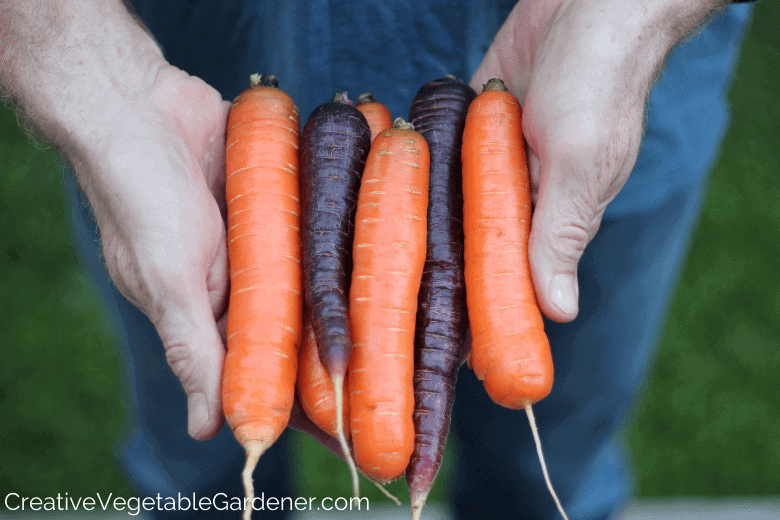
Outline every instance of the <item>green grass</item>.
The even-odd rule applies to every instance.
[[[730,98],[733,109],[732,124],[715,169],[703,216],[678,287],[654,372],[629,435],[638,474],[641,496],[701,495],[778,494],[780,477],[780,385],[780,263],[780,109],[780,43],[776,34],[780,13],[775,3],[759,2],[749,36],[746,40]]]
[[[0,259],[0,334],[3,356],[0,368],[0,491],[41,494],[61,492],[77,496],[97,492],[118,492],[127,489],[112,463],[112,445],[123,420],[118,379],[119,367],[112,345],[112,334],[95,296],[95,288],[88,276],[79,270],[69,239],[68,225],[60,185],[60,170],[55,152],[34,148],[18,127],[11,111],[4,108],[0,114]]]
[[[734,108],[732,126],[715,170],[703,218],[682,276],[651,380],[627,432],[638,476],[640,496],[763,494],[777,494],[780,477],[780,264],[780,91],[780,43],[776,35],[780,11],[775,1],[758,3],[754,25],[747,39],[731,98]],[[3,345],[0,378],[0,494],[13,491],[27,496],[45,496],[59,492],[81,497],[97,492],[130,493],[113,464],[113,443],[123,420],[118,363],[109,329],[89,278],[78,269],[69,241],[56,154],[35,148],[18,128],[10,109],[1,109],[0,114],[0,333]],[[301,494],[340,497],[349,486],[345,470],[329,453],[302,436],[297,436],[292,456],[295,480],[306,485]],[[453,482],[456,450],[450,446],[432,498],[445,496]],[[400,498],[409,499],[402,481],[389,486]],[[385,500],[365,481],[362,487],[373,500]]]

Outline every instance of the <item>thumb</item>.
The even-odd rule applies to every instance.
[[[221,404],[221,374],[224,357],[224,347],[213,313],[208,291],[203,286],[192,294],[184,294],[186,291],[181,288],[175,292],[168,292],[169,296],[163,304],[157,307],[160,311],[152,319],[165,348],[167,363],[180,381],[187,397],[188,415],[188,433],[197,440],[207,440],[218,433],[224,421]]]
[[[558,322],[569,322],[577,316],[579,308],[578,264],[586,246],[595,235],[600,224],[604,208],[582,196],[582,192],[588,192],[577,179],[553,168],[540,172],[541,164],[532,151],[529,158],[530,176],[540,180],[529,240],[529,260],[538,302],[543,313],[552,320]]]

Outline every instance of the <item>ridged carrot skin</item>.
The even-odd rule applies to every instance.
[[[348,313],[348,290],[350,278],[350,260],[354,231],[354,217],[361,177],[371,143],[369,126],[361,112],[349,104],[345,94],[339,93],[334,100],[315,109],[304,126],[301,143],[302,194],[303,202],[303,256],[305,299],[310,312],[321,361],[332,378],[345,375],[352,347],[350,336]]]
[[[303,205],[303,259],[305,300],[310,313],[320,361],[331,379],[336,395],[337,408],[343,410],[344,382],[352,349],[349,322],[348,300],[355,212],[359,186],[371,142],[369,125],[361,112],[352,106],[345,93],[337,93],[332,102],[321,105],[311,115],[304,126],[301,143],[302,193]],[[359,477],[348,447],[345,428],[339,428],[338,437],[352,474],[353,496],[359,496]]]
[[[360,95],[356,101],[356,108],[364,114],[371,130],[371,140],[372,142],[381,131],[392,127],[393,121],[390,111],[385,105],[377,101],[372,93],[365,93]]]
[[[260,82],[237,97],[231,108],[227,122],[226,158],[227,237],[231,286],[227,326],[227,348],[222,377],[223,411],[236,437],[247,452],[247,465],[244,476],[247,495],[251,497],[251,474],[261,453],[275,442],[287,425],[294,399],[299,344],[301,340],[303,295],[302,289],[298,144],[299,138],[298,112],[292,99],[267,78],[256,80]]]
[[[310,320],[307,318],[302,345],[299,354],[298,376],[296,386],[301,407],[309,418],[320,428],[335,438],[338,437],[337,428],[337,411],[335,390],[332,382],[320,360],[316,342]],[[348,395],[345,395],[343,405],[344,424],[349,425],[349,406]],[[349,438],[349,428],[345,428],[344,434]],[[343,384],[347,386],[348,377]]]
[[[426,138],[430,151],[430,167],[427,246],[427,254],[419,294],[415,338],[415,373],[414,377],[415,401],[414,421],[416,434],[414,451],[406,472],[406,479],[412,501],[413,517],[418,517],[440,467],[448,433],[460,358],[462,339],[467,323],[463,249],[463,206],[461,156],[462,137],[467,109],[477,94],[466,84],[450,76],[428,82],[416,94],[410,112],[410,123]]]
[[[521,119],[521,108],[517,99],[505,90],[493,90],[489,81],[487,88],[470,104],[464,131],[462,155],[463,165],[465,275],[468,313],[472,337],[471,366],[494,402],[511,409],[521,409],[542,399],[551,391],[553,380],[553,363],[532,281],[528,257],[528,244],[531,222],[530,186]]]
[[[359,194],[353,255],[353,268],[350,295],[350,320],[353,342],[353,354],[350,362],[349,381],[352,437],[356,463],[370,477],[383,483],[397,479],[405,472],[414,446],[414,429],[413,360],[415,317],[426,248],[429,152],[424,137],[409,128],[394,128],[381,132],[372,145]]]

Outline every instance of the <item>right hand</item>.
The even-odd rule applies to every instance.
[[[520,0],[500,30],[471,82],[471,86],[479,92],[486,81],[494,77],[502,78],[523,106],[522,125],[528,148],[532,200],[535,206],[529,243],[529,257],[534,284],[541,309],[549,319],[561,322],[572,321],[578,312],[577,266],[586,246],[596,234],[606,207],[626,182],[638,156],[647,93],[669,49],[707,14],[718,1],[658,0]]]

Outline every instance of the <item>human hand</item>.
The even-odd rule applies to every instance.
[[[528,148],[532,201],[535,206],[529,243],[529,256],[534,284],[541,309],[552,320],[566,322],[575,318],[578,312],[577,264],[586,246],[596,234],[606,207],[626,182],[638,155],[647,93],[671,47],[710,12],[717,2],[710,0],[691,2],[668,0],[635,1],[631,0],[520,0],[500,30],[471,82],[471,86],[479,93],[489,78],[500,77],[523,104],[523,130]]]
[[[159,334],[171,369],[180,380],[187,396],[189,433],[196,439],[207,439],[216,434],[223,423],[220,386],[224,347],[223,338],[227,304],[228,278],[224,215],[224,140],[228,103],[213,89],[200,80],[164,64],[156,74],[145,102],[134,104],[132,115],[117,106],[122,115],[116,124],[123,128],[91,155],[87,154],[76,172],[90,202],[99,228],[106,267],[116,287],[127,299],[147,315]]]
[[[228,283],[224,217],[224,134],[228,106],[217,92],[203,82],[167,64],[150,35],[131,17],[121,0],[88,0],[52,3],[45,0],[27,0],[0,4],[0,80],[34,126],[61,150],[70,163],[98,223],[107,269],[119,291],[151,318],[165,346],[168,362],[181,381],[188,398],[190,435],[198,439],[213,437],[223,422],[220,403],[220,381],[224,347],[217,324],[224,321]]]
[[[89,0],[53,4],[44,0],[29,0],[0,5],[0,38],[0,82],[20,105],[29,121],[66,154],[97,220],[107,269],[118,290],[150,318],[162,340],[170,366],[181,381],[188,398],[188,430],[195,439],[210,439],[223,425],[220,391],[229,282],[226,249],[224,174],[225,125],[230,104],[205,82],[167,64],[153,41],[119,1]],[[332,449],[333,443],[295,407],[289,425],[307,433]]]

